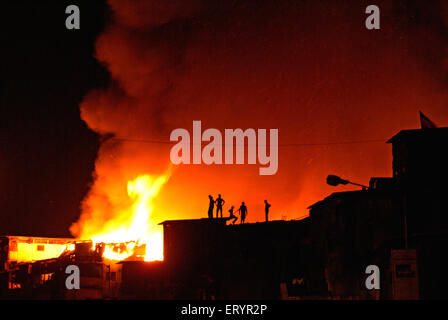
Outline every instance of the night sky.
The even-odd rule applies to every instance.
[[[79,216],[79,204],[88,189],[99,144],[97,135],[88,129],[79,116],[79,103],[88,90],[105,84],[109,75],[93,57],[93,44],[107,17],[105,4],[99,1],[77,1],[90,10],[83,11],[83,28],[76,32],[65,29],[65,8],[71,1],[20,1],[3,2],[1,12],[1,58],[0,147],[0,234],[56,236],[69,236],[68,227]]]
[[[443,2],[413,1],[376,1],[382,9],[381,31],[367,31],[364,26],[366,1],[243,1],[174,1],[167,7],[152,2],[109,0],[117,20],[112,21],[112,14],[105,1],[16,1],[2,3],[1,15],[0,172],[0,234],[55,236],[70,236],[69,226],[79,219],[82,210],[89,216],[92,205],[102,201],[101,206],[108,209],[114,203],[108,198],[115,182],[120,184],[120,197],[125,197],[126,182],[141,173],[160,174],[169,164],[165,146],[127,142],[100,144],[100,134],[111,134],[120,139],[167,141],[171,130],[179,127],[191,129],[192,120],[202,120],[208,128],[279,128],[281,143],[315,143],[311,148],[286,148],[279,151],[279,173],[271,177],[259,177],[257,167],[182,167],[175,172],[159,197],[169,217],[196,218],[206,215],[208,193],[221,194],[235,206],[244,200],[248,203],[251,223],[262,217],[262,200],[269,198],[275,219],[301,217],[307,206],[336,190],[324,184],[326,174],[340,174],[345,178],[366,184],[370,176],[387,176],[391,174],[390,146],[380,143],[339,145],[331,143],[370,140],[386,140],[402,129],[418,128],[418,111],[422,110],[440,125],[448,124],[447,61],[448,8]],[[66,30],[65,7],[75,3],[81,8],[81,30]],[[81,205],[94,181],[95,160],[99,179],[83,210]]]

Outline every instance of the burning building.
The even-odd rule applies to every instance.
[[[146,262],[122,261],[122,297],[132,298],[179,299],[291,299],[300,297],[317,298],[328,297],[322,268],[312,244],[309,232],[310,220],[306,219],[298,221],[278,221],[240,225],[226,225],[226,219],[193,219],[189,220],[172,220],[163,222],[164,230],[164,262]]]
[[[91,241],[84,241],[72,239],[64,239],[28,237],[12,237],[5,237],[11,241],[2,241],[2,252],[10,252],[2,258],[5,268],[0,271],[0,297],[5,298],[48,299],[98,299],[117,298],[119,286],[121,279],[121,266],[118,261],[105,258],[104,253],[107,245],[103,243],[95,244]],[[66,290],[66,268],[71,265],[76,265],[80,271],[80,280],[82,287],[78,290]],[[34,251],[45,251],[45,246],[34,250],[33,246],[51,245],[45,254],[40,252],[40,256],[32,255]],[[16,248],[14,242],[19,243]],[[21,257],[18,261],[16,257]]]
[[[68,238],[54,238],[36,237],[14,236],[5,236],[0,238],[0,271],[7,271],[13,269],[17,264],[26,263],[32,263],[37,261],[55,258],[59,257],[63,252],[74,249],[75,240]]]
[[[371,178],[369,187],[359,191],[337,192],[310,206],[310,216],[302,220],[276,221],[228,226],[226,218],[206,219],[166,220],[160,223],[163,227],[163,241],[153,243],[150,237],[140,239],[139,235],[147,235],[155,227],[149,224],[152,198],[164,180],[153,179],[133,180],[128,187],[129,195],[137,194],[127,208],[123,226],[116,221],[99,229],[103,235],[86,240],[2,236],[1,295],[7,297],[78,299],[375,299],[423,299],[446,298],[446,281],[443,275],[444,258],[442,253],[448,244],[448,222],[444,183],[448,173],[446,154],[442,151],[448,137],[448,128],[402,130],[391,139],[393,154],[393,177]],[[81,290],[67,290],[64,285],[66,265],[79,265],[81,276]],[[381,273],[381,290],[368,290],[365,285],[366,269],[370,265],[377,265]],[[159,248],[163,259],[148,259],[148,253]]]
[[[243,225],[227,226],[226,219],[195,219],[191,220],[172,220],[163,222],[164,234],[164,261],[147,261],[136,251],[130,256],[120,261],[107,259],[104,251],[110,244],[71,240],[74,245],[56,257],[35,261],[23,261],[2,272],[2,296],[8,297],[75,299],[105,299],[109,298],[158,299],[213,299],[280,298],[280,282],[283,288],[284,297],[288,298],[288,291],[319,295],[325,293],[325,285],[317,264],[308,264],[313,258],[313,250],[310,246],[308,230],[310,222],[306,219],[301,221],[279,221]],[[65,267],[74,264],[80,268],[80,290],[66,290],[65,285]],[[113,248],[119,256],[118,244]]]

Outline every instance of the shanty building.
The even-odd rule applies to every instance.
[[[446,149],[448,138],[448,128],[430,128],[432,129],[402,130],[387,142],[392,143],[393,157],[393,178],[372,178],[368,190],[335,193],[309,207],[313,240],[323,258],[329,293],[332,297],[344,299],[356,298],[389,299],[432,299],[448,298],[447,290],[448,280],[443,275],[443,267],[447,260],[443,253],[448,245],[448,203],[446,199],[448,188],[445,182],[448,176],[448,156]],[[364,282],[367,276],[365,270],[368,265],[377,265],[381,272],[381,290],[367,290]]]
[[[89,299],[355,299],[435,299],[448,298],[448,278],[444,276],[446,263],[445,252],[448,245],[448,205],[446,199],[448,188],[445,184],[448,172],[445,148],[448,138],[447,128],[403,130],[391,139],[393,154],[393,177],[371,178],[369,187],[364,190],[334,193],[309,207],[310,217],[296,221],[276,221],[238,225],[227,225],[227,219],[206,219],[172,220],[163,222],[164,234],[164,261],[144,262],[133,256],[117,264],[103,259],[100,245],[93,250],[91,242],[75,242],[75,250],[60,254],[66,246],[71,246],[74,240],[33,237],[1,237],[1,251],[0,290],[7,289],[6,295],[34,298]],[[64,283],[66,277],[65,266],[76,263],[81,269],[81,290],[66,290]],[[366,267],[372,265],[378,266],[380,271],[380,290],[366,288]]]
[[[166,282],[175,293],[174,298],[215,299],[265,299],[294,298],[301,295],[309,297],[326,296],[326,288],[323,274],[309,238],[309,221],[306,219],[298,221],[277,221],[240,225],[225,225],[225,219],[200,219],[192,220],[164,221],[164,263]]]
[[[3,245],[2,249],[5,268],[0,271],[0,297],[4,298],[33,299],[68,299],[72,300],[99,299],[114,299],[118,298],[121,281],[121,265],[102,258],[102,247],[98,246],[94,250],[91,241],[82,241],[71,239],[62,239],[35,237],[2,237]],[[76,265],[80,271],[81,289],[67,290],[66,283],[66,268],[70,265]],[[8,245],[14,242],[18,244],[17,248]],[[44,248],[33,248],[44,244]],[[46,251],[47,245],[50,250]]]
[[[164,261],[158,262],[122,261],[121,298],[175,299],[274,299],[327,298],[327,288],[320,258],[312,246],[309,235],[309,220],[291,221],[275,221],[251,224],[226,226],[226,219],[193,219],[189,220],[173,220],[163,222],[164,232]]]
[[[70,248],[74,249],[75,239],[69,238],[55,238],[37,237],[15,236],[4,236],[0,238],[0,253],[1,251],[0,260],[0,271],[9,270],[18,264],[23,263],[27,263],[59,257],[64,251]]]

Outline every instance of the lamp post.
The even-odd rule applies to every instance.
[[[326,180],[327,184],[333,186],[337,186],[341,184],[344,185],[350,184],[362,187],[363,191],[364,190],[368,189],[368,187],[364,185],[345,180],[337,176],[333,175],[328,175]]]
[[[363,185],[351,182],[343,179],[338,176],[332,175],[328,175],[326,180],[327,184],[333,186],[352,184],[352,185],[361,186],[363,190],[369,189],[367,188],[369,187]],[[404,224],[404,231],[405,245],[405,249],[408,249],[408,237],[407,216],[407,202],[406,195],[404,195],[403,198],[403,202]]]

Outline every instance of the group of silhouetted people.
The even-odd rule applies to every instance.
[[[209,195],[209,205],[208,216],[211,220],[213,217],[213,213],[215,202],[217,207],[216,212],[216,219],[220,213],[222,219],[222,206],[223,206],[225,202],[224,198],[223,200],[220,194],[219,194],[217,199],[215,201],[211,195]]]
[[[216,199],[209,195],[209,202],[208,217],[213,220],[213,214],[215,203],[216,205],[216,218],[223,218],[222,213],[224,203],[225,205],[225,200],[221,197],[220,193]],[[248,208],[243,201],[241,205],[236,212],[240,212],[240,224],[244,224],[246,218],[248,214]],[[229,220],[232,220],[232,224],[235,224],[238,219],[234,212],[234,205],[229,210]],[[265,207],[265,214],[266,222],[268,221],[269,209],[272,206],[264,199]]]

